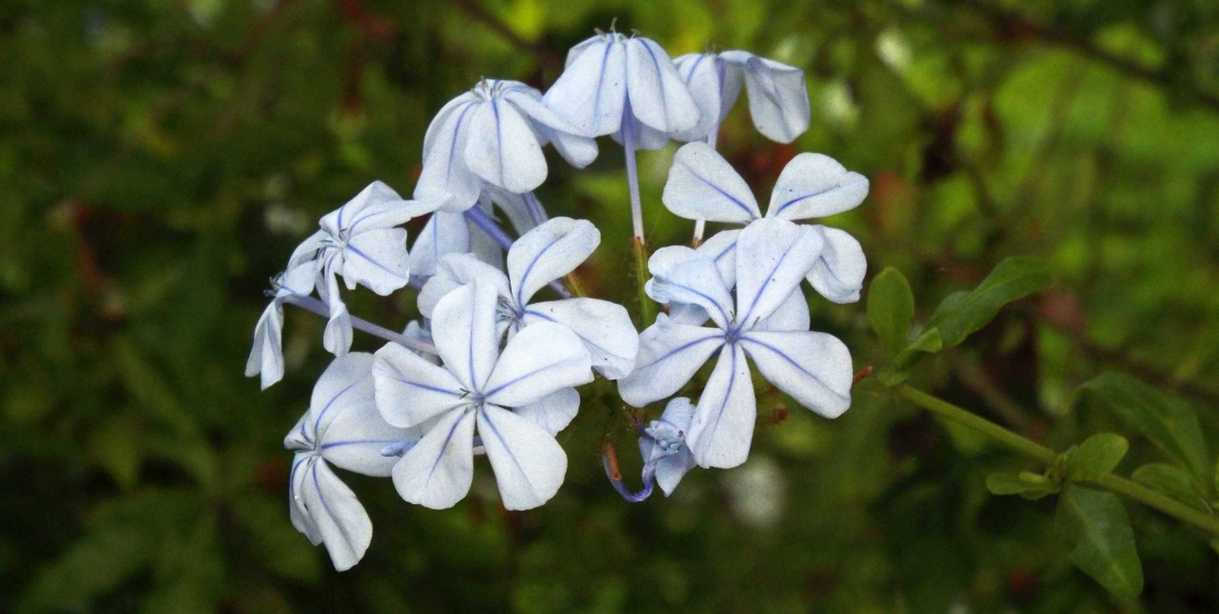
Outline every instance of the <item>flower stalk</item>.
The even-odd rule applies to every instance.
[[[431,344],[419,339],[413,339],[379,325],[355,316],[351,316],[351,322],[353,328],[387,341],[398,343],[408,348],[433,355],[437,353],[435,347]],[[290,304],[325,318],[329,318],[329,310],[324,302],[311,296],[293,294],[283,298],[282,303]]]

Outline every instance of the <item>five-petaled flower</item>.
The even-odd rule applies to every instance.
[[[633,368],[638,347],[638,335],[625,308],[613,302],[591,298],[572,298],[535,303],[529,303],[537,291],[574,270],[595,250],[600,241],[600,232],[589,221],[555,217],[526,233],[514,242],[507,255],[507,274],[468,255],[450,255],[444,259],[436,274],[422,288],[419,295],[419,308],[424,317],[431,317],[436,304],[446,294],[458,286],[479,279],[494,287],[498,294],[497,322],[501,330],[506,329],[510,337],[531,324],[553,322],[571,329],[584,343],[590,354],[592,366],[609,379],[623,378]]]
[[[731,50],[718,53],[702,53],[682,55],[674,60],[678,71],[700,109],[700,121],[695,127],[678,135],[679,140],[692,141],[713,137],[719,124],[731,109],[738,98],[743,81],[748,94],[750,114],[758,131],[771,140],[788,144],[809,128],[810,106],[803,70],[741,50]]]
[[[373,355],[365,353],[350,353],[335,359],[323,373],[314,388],[309,409],[283,440],[285,447],[296,453],[290,471],[289,507],[292,524],[314,544],[324,543],[336,570],[342,571],[354,566],[363,556],[371,541],[372,525],[367,513],[354,494],[333,472],[331,465],[362,474],[379,477],[387,477],[398,458],[381,453],[386,448],[405,449],[418,439],[417,429],[394,428],[381,418],[373,397],[374,391],[371,374]]]
[[[500,352],[500,335],[496,324],[500,298],[494,286],[477,279],[441,297],[432,313],[431,328],[442,365],[435,365],[397,344],[388,344],[377,352],[374,373],[377,406],[390,425],[426,428],[426,435],[395,464],[392,474],[396,489],[406,501],[437,509],[450,507],[466,496],[472,482],[476,424],[480,442],[493,467],[503,505],[508,509],[528,509],[542,505],[556,493],[566,475],[567,457],[553,436],[572,419],[580,401],[573,387],[593,380],[589,355],[580,339],[569,328],[546,321],[523,328]]]
[[[638,407],[671,396],[687,383],[714,352],[723,350],[700,396],[686,440],[700,466],[729,468],[743,463],[748,457],[756,415],[756,401],[746,356],[752,359],[762,376],[802,405],[826,417],[837,417],[849,408],[852,377],[851,357],[845,345],[832,335],[805,330],[773,329],[767,320],[797,291],[801,280],[816,263],[821,251],[821,236],[811,228],[773,217],[752,221],[736,239],[736,292],[735,309],[730,291],[712,259],[696,256],[653,269],[652,296],[660,301],[696,304],[708,314],[715,327],[686,324],[663,315],[639,336],[641,345],[635,371],[619,382],[619,394],[628,403]]]
[[[610,135],[622,143],[625,132],[637,148],[658,149],[679,133],[691,130],[699,123],[700,111],[666,52],[653,40],[640,36],[628,36],[615,32],[596,34],[576,45],[568,53],[565,70],[544,96],[546,103],[570,121],[581,134],[591,137]]]
[[[747,224],[762,217],[757,202],[747,184],[723,157],[706,144],[695,142],[682,146],[675,156],[662,196],[665,206],[675,214],[689,219],[736,224]],[[831,158],[820,154],[802,153],[791,160],[782,171],[773,190],[766,214],[767,219],[801,220],[828,216],[855,208],[867,196],[869,184],[864,176],[848,170]],[[845,303],[859,300],[866,269],[866,260],[860,244],[846,232],[821,225],[811,225],[812,229],[822,237],[823,247],[808,275],[808,280],[816,291],[831,301]],[[737,230],[719,232],[714,257],[720,258],[732,251]]]
[[[443,200],[445,211],[460,212],[474,205],[487,184],[513,193],[530,192],[546,180],[548,169],[541,147],[550,142],[571,165],[582,168],[592,162],[598,153],[595,141],[582,134],[545,103],[538,91],[520,82],[483,79],[471,90],[452,100],[439,111],[426,132],[423,147],[423,168],[414,193],[416,199]]]
[[[368,288],[379,295],[386,296],[408,284],[410,272],[406,230],[398,227],[413,218],[434,211],[439,202],[427,200],[403,200],[390,186],[375,180],[352,199],[320,220],[321,229],[299,245],[288,264],[289,271],[311,262],[316,274],[316,289],[329,310],[329,320],[324,331],[323,342],[325,349],[340,356],[349,350],[352,339],[352,326],[349,312],[339,293],[338,277],[342,277],[348,290],[354,290],[357,284]]]

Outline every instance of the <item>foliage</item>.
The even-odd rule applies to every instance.
[[[377,0],[128,2],[16,0],[0,8],[0,237],[6,247],[0,268],[0,475],[5,486],[0,543],[0,611],[571,611],[896,611],[1111,611],[1115,598],[1133,611],[1213,611],[1217,557],[1193,526],[1114,494],[1095,478],[1120,474],[1209,518],[1217,497],[1214,408],[1219,404],[1219,150],[1203,145],[1219,138],[1219,10],[1207,3],[784,2],[661,3],[513,0],[403,3]],[[294,309],[285,314],[286,380],[264,394],[240,373],[268,278],[317,218],[376,177],[407,193],[415,180],[424,128],[438,106],[485,75],[549,84],[562,68],[564,50],[617,17],[620,32],[639,28],[677,53],[740,46],[806,69],[813,103],[812,128],[790,147],[758,138],[739,108],[721,129],[718,147],[762,194],[797,151],[825,151],[872,180],[866,206],[833,220],[862,241],[875,272],[867,312],[818,300],[811,305],[815,326],[847,340],[857,365],[879,368],[855,388],[852,410],[832,424],[795,411],[779,393],[761,398],[752,462],[734,473],[692,472],[673,497],[629,507],[607,486],[597,459],[606,434],[623,450],[635,444],[626,419],[607,391],[586,401],[580,427],[560,438],[572,461],[565,487],[548,507],[523,514],[499,510],[493,484],[479,477],[467,502],[445,513],[403,507],[388,484],[352,479],[378,530],[361,567],[341,575],[287,523],[288,461],[280,440],[307,404],[312,378],[325,364],[320,320]],[[540,196],[553,212],[605,220],[606,237],[630,236],[621,163],[607,146],[590,171],[576,175],[557,162]],[[1031,463],[955,424],[931,419],[889,389],[900,381],[917,384],[1066,455],[1051,464]],[[659,244],[686,241],[691,227],[659,206],[671,150],[640,154],[647,234]],[[592,294],[631,300],[630,244],[606,244],[579,275]],[[360,297],[351,310],[379,322],[404,326],[414,300],[383,304]]]

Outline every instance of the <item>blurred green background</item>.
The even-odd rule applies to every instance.
[[[288,377],[265,393],[241,374],[265,286],[320,217],[377,177],[409,195],[419,168],[422,136],[432,113],[483,76],[518,79],[543,88],[556,79],[568,47],[610,23],[654,37],[673,53],[740,47],[805,69],[812,102],[812,127],[795,145],[775,145],[754,132],[742,100],[720,133],[719,146],[764,199],[783,164],[799,151],[825,152],[872,179],[865,206],[831,220],[863,242],[872,272],[894,265],[911,278],[921,318],[947,293],[972,286],[1005,255],[1036,255],[1053,265],[1054,289],[1009,307],[989,327],[919,371],[920,383],[1019,432],[1060,448],[1110,424],[1073,402],[1075,386],[1103,369],[1122,371],[1195,402],[1213,443],[1219,428],[1219,99],[1219,4],[1206,0],[760,2],[756,0],[656,3],[519,0],[457,0],[441,3],[382,0],[6,0],[0,14],[0,612],[570,611],[593,612],[1209,612],[1219,607],[1216,557],[1204,540],[1164,516],[1130,505],[1148,583],[1140,602],[1120,605],[1066,561],[1053,530],[1053,503],[991,497],[982,483],[987,472],[1024,467],[1011,454],[946,429],[864,380],[851,411],[833,423],[763,397],[753,455],[742,469],[690,473],[674,497],[631,506],[610,490],[599,465],[599,444],[608,432],[631,474],[638,463],[619,405],[599,387],[585,394],[581,415],[561,440],[572,462],[565,485],[550,505],[527,513],[504,513],[484,462],[468,500],[443,513],[405,505],[386,481],[347,476],[374,519],[374,542],[362,564],[342,575],[289,524],[286,502],[288,460],[280,440],[307,406],[311,386],[327,362],[319,318],[289,309],[285,331]],[[592,294],[632,304],[626,197],[620,148],[603,139],[601,156],[588,172],[575,173],[550,153],[551,178],[538,194],[552,213],[588,217],[602,227],[604,246],[580,274]],[[647,224],[654,245],[688,241],[690,225],[665,212],[658,201],[672,149],[640,155]],[[844,338],[862,367],[880,354],[859,305],[837,306],[817,299],[813,326]],[[411,291],[385,301],[361,291],[347,295],[355,313],[397,328],[415,316]],[[356,349],[373,350],[376,340],[357,334]],[[1136,439],[1132,459],[1153,456]]]

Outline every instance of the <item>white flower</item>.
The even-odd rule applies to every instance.
[[[272,299],[260,317],[255,327],[253,344],[246,365],[245,374],[248,378],[260,374],[260,385],[264,390],[282,379],[284,371],[282,347],[283,300],[295,295],[309,295],[313,290],[316,276],[313,263],[306,262],[280,274],[273,279],[271,293]]]
[[[289,508],[292,524],[314,544],[324,544],[336,569],[342,571],[354,566],[363,556],[369,545],[372,533],[371,521],[355,495],[333,472],[331,465],[362,474],[381,477],[388,476],[398,458],[381,454],[384,448],[407,449],[419,438],[418,430],[397,428],[386,424],[379,414],[374,399],[371,373],[373,355],[365,353],[352,353],[335,359],[319,379],[313,391],[310,408],[284,439],[285,448],[296,452],[290,474]]]
[[[494,286],[499,296],[497,315],[499,330],[507,329],[510,336],[527,326],[543,322],[558,323],[568,328],[578,336],[589,351],[593,367],[610,379],[620,379],[632,370],[638,348],[638,335],[625,308],[615,303],[594,298],[571,298],[530,304],[535,293],[547,284],[573,271],[597,248],[601,234],[589,221],[561,218],[552,219],[531,230],[514,242],[507,256],[507,275],[469,256],[455,255],[446,257],[435,275],[422,288],[419,295],[419,308],[424,317],[429,317],[440,299],[453,289],[477,279]]]
[[[543,183],[548,170],[541,147],[550,142],[571,165],[583,168],[597,156],[596,142],[583,136],[562,117],[547,106],[538,91],[520,82],[512,81],[483,80],[473,89],[452,100],[437,113],[426,133],[423,148],[423,169],[414,193],[415,198],[444,201],[444,210],[458,212],[470,207],[477,201],[485,183],[513,193],[529,192]]]
[[[405,229],[396,227],[415,217],[434,211],[438,205],[437,201],[403,200],[390,186],[376,180],[348,202],[320,220],[321,229],[298,246],[289,262],[288,271],[311,264],[316,275],[315,283],[319,296],[328,306],[330,317],[324,332],[323,343],[327,350],[340,356],[349,350],[353,338],[350,315],[339,293],[338,280],[341,276],[348,290],[354,290],[357,283],[384,297],[408,284],[410,273],[409,257],[406,246],[407,234]]]
[[[790,143],[808,128],[810,116],[809,98],[802,70],[740,50],[732,50],[719,53],[688,54],[676,58],[674,62],[682,79],[687,85],[701,111],[701,119],[695,127],[678,135],[681,140],[692,141],[706,138],[718,125],[732,108],[739,94],[743,79],[747,90],[750,112],[756,129],[769,139],[783,143]]]
[[[638,148],[655,149],[662,147],[675,134],[693,129],[699,123],[700,111],[666,52],[651,39],[612,32],[594,35],[569,50],[565,70],[546,93],[544,99],[548,105],[571,122],[580,134],[591,137],[613,134],[618,141],[622,132],[632,129]]]
[[[496,324],[497,288],[478,280],[447,293],[433,309],[431,327],[442,367],[427,361],[398,344],[388,344],[377,352],[374,371],[377,405],[388,423],[403,427],[422,425],[428,430],[418,444],[404,454],[392,470],[395,487],[404,500],[437,509],[451,507],[467,495],[472,481],[475,429],[494,471],[503,503],[508,510],[538,507],[554,496],[564,479],[568,459],[550,431],[538,425],[548,420],[529,414],[555,412],[574,415],[580,397],[570,388],[592,381],[589,355],[578,337],[567,328],[553,323],[539,323],[523,329],[500,351]]]
[[[654,277],[651,294],[664,301],[699,305],[710,317],[715,327],[697,326],[676,321],[662,314],[640,337],[640,349],[635,371],[618,383],[622,400],[636,407],[674,395],[713,353],[723,349],[701,395],[686,439],[699,466],[728,468],[741,464],[748,456],[756,414],[756,402],[746,356],[751,358],[763,377],[804,406],[826,417],[837,417],[849,407],[852,378],[851,357],[845,345],[832,335],[804,330],[770,330],[765,322],[797,291],[801,280],[815,264],[821,251],[821,236],[811,228],[771,217],[752,221],[736,239],[736,305],[713,260],[702,256],[686,259],[665,270],[665,277]]]
[[[747,184],[726,160],[705,143],[694,142],[681,147],[675,156],[662,196],[665,206],[675,214],[689,219],[738,224],[747,224],[762,217],[757,203]],[[791,160],[779,175],[765,217],[794,221],[827,216],[856,208],[868,194],[868,181],[864,176],[848,170],[828,156],[803,152]],[[813,229],[822,237],[824,247],[808,276],[809,283],[824,297],[838,303],[859,301],[867,261],[858,242],[845,231],[814,224]]]

